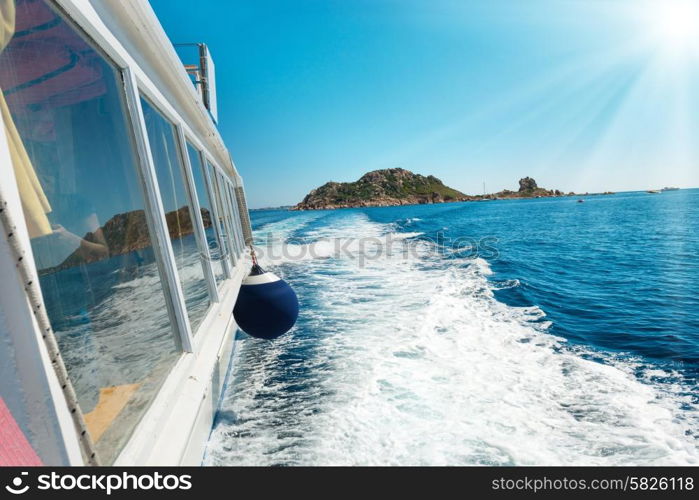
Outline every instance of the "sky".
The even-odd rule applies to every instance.
[[[150,0],[172,42],[206,42],[216,63],[220,131],[244,180],[249,205],[254,208],[295,204],[310,190],[328,181],[354,181],[370,170],[400,167],[425,175],[435,175],[452,187],[471,194],[515,188],[520,177],[531,176],[543,187],[578,192],[642,190],[666,186],[699,187],[699,71],[699,0],[325,0]]]

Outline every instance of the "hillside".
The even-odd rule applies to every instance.
[[[356,181],[347,183],[329,182],[313,190],[297,205],[291,210],[309,210],[360,207],[405,205],[438,203],[469,200],[473,198],[443,184],[441,180],[431,175],[426,177],[400,168],[393,168],[369,172]]]

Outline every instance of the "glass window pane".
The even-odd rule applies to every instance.
[[[238,257],[242,251],[244,247],[242,241],[242,231],[239,223],[238,210],[237,204],[232,184],[228,183],[227,185],[228,189],[228,196],[230,200],[231,212],[233,224],[234,234],[236,245],[237,253]]]
[[[238,193],[235,187],[231,186],[231,191],[233,198],[233,203],[234,207],[236,224],[238,229],[238,233],[240,242],[241,252],[245,249],[246,245],[245,245],[243,228],[242,221],[242,217],[240,211],[240,206],[238,202]]]
[[[200,153],[191,144],[187,143],[187,150],[190,161],[195,186],[204,224],[206,236],[215,277],[217,283],[222,282],[225,278],[218,233],[217,233],[213,218],[212,202],[206,185]]]
[[[242,233],[244,246],[246,246],[246,235],[247,231],[250,227],[249,215],[247,211],[247,205],[243,189],[241,185],[238,181],[234,188],[234,192],[237,196],[238,208],[238,215]]]
[[[225,231],[227,238],[227,243],[232,266],[235,266],[237,262],[237,252],[231,213],[231,205],[227,189],[227,183],[221,174],[217,172],[218,180],[218,185],[220,196],[222,203],[222,215],[226,230]]]
[[[235,258],[237,255],[237,242],[235,238],[235,231],[232,223],[231,210],[231,206],[227,183],[223,175],[219,174],[220,186],[222,199],[225,206],[225,221],[227,225],[230,245],[233,265],[235,265]]]
[[[113,462],[180,353],[171,325],[152,246],[121,89],[120,76],[112,65],[85,42],[83,37],[43,1],[16,1],[15,34],[6,47],[0,47],[0,106],[9,142],[11,155],[46,307],[91,435],[105,464]]]
[[[208,161],[206,162],[211,185],[211,189],[214,195],[219,220],[218,222],[221,233],[221,242],[224,256],[229,256],[231,247],[229,237],[229,230],[225,214],[225,205],[222,201],[220,186],[220,179],[217,170]]]
[[[187,197],[182,174],[182,165],[177,146],[174,126],[169,122],[145,99],[140,99],[144,116],[166,219],[192,332],[196,332],[210,304],[210,300],[203,265],[207,265],[200,256],[191,215],[191,208]]]
[[[234,250],[234,260],[237,261],[240,256],[241,249],[239,237],[239,231],[236,223],[235,208],[232,196],[232,188],[230,182],[225,182],[225,191],[230,221],[232,243]]]

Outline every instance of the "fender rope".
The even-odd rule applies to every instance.
[[[24,290],[40,329],[50,359],[64,396],[76,430],[82,452],[87,465],[94,466],[100,465],[98,454],[88,430],[73,386],[64,363],[47,313],[45,309],[38,279],[25,258],[26,253],[19,238],[17,237],[16,226],[8,208],[7,202],[0,189],[0,218],[14,259],[24,285]]]

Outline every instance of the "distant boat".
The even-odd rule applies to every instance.
[[[577,203],[583,203],[586,201],[583,199],[579,199],[578,198]]]
[[[660,190],[662,191],[675,191],[681,189],[677,187],[665,187]]]
[[[647,193],[654,194],[659,194],[662,192],[659,190],[647,190]]]

